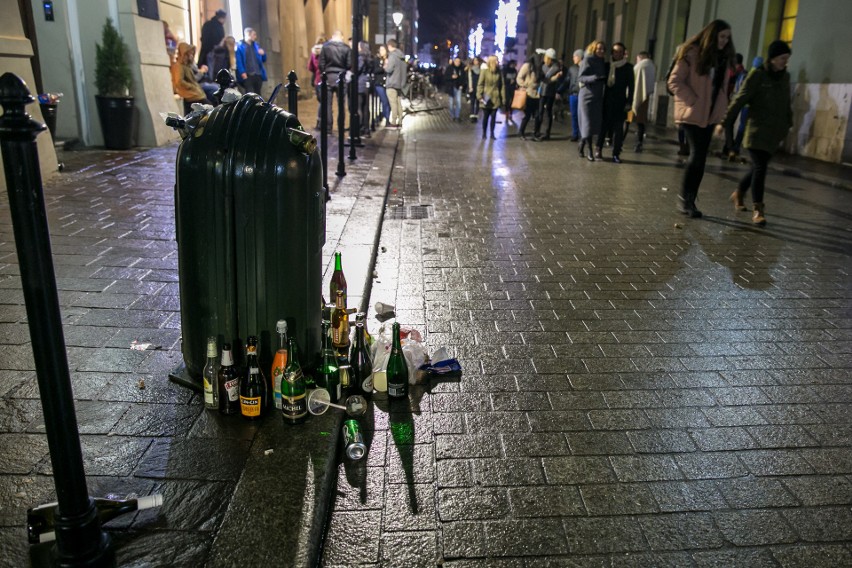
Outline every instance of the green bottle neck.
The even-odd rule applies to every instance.
[[[334,270],[337,271],[342,271],[342,257],[341,253],[335,253],[335,266]]]

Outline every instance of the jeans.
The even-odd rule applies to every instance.
[[[752,199],[754,203],[762,203],[764,194],[765,180],[768,168],[768,164],[771,157],[771,153],[766,151],[748,148],[752,161],[752,165],[750,170],[741,180],[738,185],[738,190],[740,194],[745,194],[751,186],[752,192]]]
[[[478,114],[480,109],[480,104],[475,92],[469,93],[470,107],[470,114],[471,118],[475,118]]]
[[[452,91],[449,95],[449,112],[452,119],[459,119],[460,117],[462,96],[462,89],[459,87],[454,87]]]
[[[375,85],[375,91],[381,102],[381,114],[387,122],[390,118],[390,104],[385,86]]]
[[[686,165],[681,191],[681,198],[688,204],[694,202],[704,174],[706,160],[715,124],[702,127],[684,123],[683,128],[690,147],[690,155]]]
[[[744,107],[741,111],[739,119],[739,122],[735,138],[733,147],[730,149],[733,151],[739,153],[742,143],[744,136],[748,114],[748,107]]]
[[[579,128],[578,105],[578,95],[574,94],[569,96],[569,107],[571,116],[572,126],[572,138],[579,139],[580,135]]]

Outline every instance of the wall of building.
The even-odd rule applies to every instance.
[[[33,50],[31,42],[24,36],[23,21],[17,2],[0,2],[0,69],[2,73],[11,72],[21,78],[28,86],[34,97],[37,96],[32,62]],[[46,131],[38,135],[36,140],[37,144],[42,180],[46,181],[56,174],[58,167],[56,154],[50,134]],[[44,122],[38,103],[34,103],[26,106],[26,111],[36,120]],[[0,190],[6,191],[6,184],[5,175],[0,175]],[[2,168],[2,156],[0,156],[0,171]]]

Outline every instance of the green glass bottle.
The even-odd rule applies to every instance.
[[[331,402],[335,403],[339,401],[342,395],[339,366],[337,357],[332,347],[329,333],[330,323],[328,320],[322,320],[322,363],[318,380],[319,386],[326,389],[329,393]]]
[[[408,369],[404,355],[402,351],[400,336],[400,327],[399,323],[394,323],[392,329],[393,343],[387,366],[387,376],[388,396],[394,398],[400,398],[407,397],[408,389]]]
[[[285,424],[298,424],[305,421],[307,414],[306,386],[302,370],[299,363],[298,350],[295,338],[291,336],[289,340],[287,365],[282,376],[280,388],[282,397],[282,413]]]

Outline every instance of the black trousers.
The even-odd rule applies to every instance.
[[[597,148],[600,152],[603,147],[605,138],[607,134],[611,134],[613,153],[614,156],[619,156],[622,149],[624,133],[623,126],[625,117],[623,112],[617,113],[605,110],[603,120],[601,132],[597,142]]]
[[[706,160],[713,133],[714,125],[708,125],[707,127],[685,124],[684,129],[685,134],[691,148],[690,155],[686,165],[681,191],[681,197],[687,202],[694,202],[704,175]]]
[[[519,129],[520,135],[525,135],[527,126],[530,120],[533,119],[538,123],[539,99],[530,97],[528,96],[526,100],[524,111],[524,116],[520,124]]]
[[[494,133],[498,108],[494,106],[487,106],[480,106],[483,114],[482,131],[482,138],[486,137],[488,127],[490,121],[490,133],[492,137]]]
[[[555,100],[555,95],[553,96],[542,96],[540,99],[540,105],[538,114],[536,118],[535,127],[535,135],[540,135],[542,124],[546,116],[547,120],[545,135],[550,137],[553,119],[553,108]]]
[[[246,90],[246,92],[256,93],[256,94],[260,95],[263,82],[262,76],[253,74],[247,76],[243,83],[243,86]]]
[[[752,161],[752,165],[749,171],[741,180],[738,185],[739,192],[744,195],[751,186],[752,192],[752,199],[754,203],[762,203],[764,194],[765,184],[765,180],[771,155],[771,153],[766,151],[748,148],[748,151]]]

